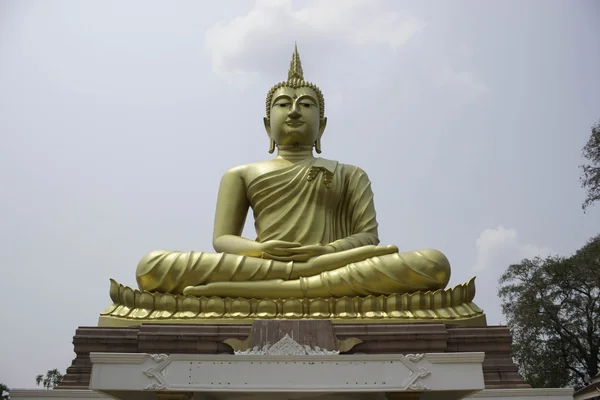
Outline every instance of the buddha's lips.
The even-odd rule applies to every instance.
[[[293,127],[298,127],[304,124],[304,121],[289,121],[291,122],[286,122],[286,125]]]

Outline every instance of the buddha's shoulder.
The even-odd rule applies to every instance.
[[[263,160],[265,161],[260,161],[234,167],[228,170],[225,174],[233,175],[237,175],[244,174],[249,172],[258,170],[269,169],[279,166],[277,162],[279,160]],[[285,161],[283,163],[285,166]]]
[[[356,180],[369,181],[367,173],[361,168],[357,166],[349,164],[342,163],[337,161],[320,158],[315,162],[315,166],[317,166],[325,169],[340,176],[345,180]]]
[[[336,162],[338,166],[344,174],[351,175],[355,174],[358,175],[362,175],[367,176],[367,173],[360,167],[355,165],[338,162]]]
[[[245,181],[249,182],[259,176],[263,174],[279,168],[286,165],[278,165],[277,160],[265,160],[243,165],[237,166],[230,169],[224,174],[223,178],[225,179],[234,177],[239,178]]]

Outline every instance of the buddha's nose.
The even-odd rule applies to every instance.
[[[298,104],[294,102],[291,107],[289,112],[288,115],[291,118],[298,118],[302,115],[301,114],[300,108]]]

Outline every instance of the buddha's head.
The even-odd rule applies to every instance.
[[[271,143],[269,152],[273,153],[276,145],[280,147],[297,148],[315,147],[317,153],[321,153],[320,140],[325,129],[327,120],[324,116],[324,98],[319,88],[312,83],[304,81],[303,72],[299,55],[296,46],[295,47],[288,75],[288,80],[277,84],[271,88],[267,95],[266,102],[266,115],[264,119],[264,124]]]

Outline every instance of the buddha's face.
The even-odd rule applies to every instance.
[[[313,89],[306,87],[296,88],[283,87],[274,91],[270,111],[270,118],[265,118],[264,122],[268,135],[279,145],[292,146],[296,145],[303,146],[312,146],[315,142],[323,133],[326,123],[326,118],[321,119],[317,94]]]

